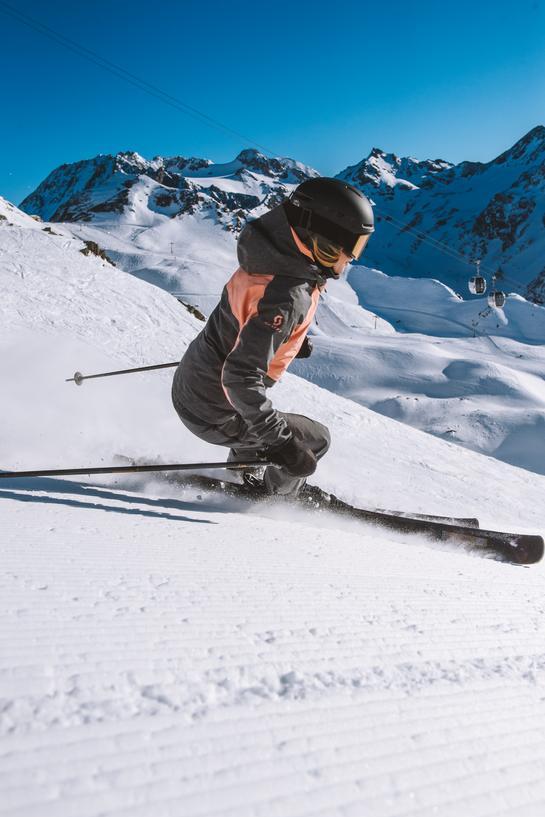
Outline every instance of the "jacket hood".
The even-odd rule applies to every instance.
[[[238,260],[241,267],[251,274],[270,275],[279,275],[302,279],[322,284],[326,281],[322,269],[301,253],[295,244],[283,205],[279,205],[260,217],[248,223],[241,232],[237,247]]]

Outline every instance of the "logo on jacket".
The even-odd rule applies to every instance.
[[[284,322],[284,317],[282,314],[278,314],[270,321],[263,322],[268,326],[270,326],[273,330],[277,332],[281,330],[283,326]]]

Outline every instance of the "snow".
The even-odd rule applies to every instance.
[[[537,815],[543,806],[543,578],[541,570],[522,570],[439,550],[371,531],[331,529],[311,521],[264,520],[251,513],[234,513],[160,490],[143,494],[51,480],[31,487],[11,485],[3,502],[3,648],[0,683],[4,701],[1,776],[3,811],[27,817],[114,815],[386,815]]]
[[[147,817],[349,815],[408,815],[541,815],[545,798],[544,752],[543,566],[525,569],[471,556],[456,548],[318,513],[276,506],[249,506],[150,477],[4,480],[0,483],[0,812],[15,817]],[[177,359],[202,325],[166,291],[80,251],[84,244],[64,225],[50,225],[57,235],[11,208],[9,223],[0,220],[0,284],[3,294],[0,352],[2,468],[105,465],[118,453],[175,460],[218,459],[225,451],[202,444],[183,429],[170,405],[168,370],[86,382],[80,387],[64,382],[77,369],[85,373]],[[314,478],[320,485],[357,504],[479,517],[483,525],[544,533],[545,477],[440,439],[361,405],[362,395],[337,394],[290,373],[271,393],[279,408],[310,414],[333,429],[333,445]],[[396,333],[388,317],[374,318],[349,280],[331,286],[315,333],[317,361],[339,354],[328,373],[369,377],[371,353],[396,359],[376,376],[404,372],[427,354],[432,385],[447,364],[451,385],[482,377],[467,361],[477,350],[495,376],[502,405],[507,381],[524,411],[538,397],[539,347],[498,336],[500,350],[524,349],[517,378],[485,339]],[[495,398],[478,386],[484,407]]]

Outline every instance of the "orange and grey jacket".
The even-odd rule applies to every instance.
[[[315,264],[310,253],[289,225],[283,205],[279,205],[261,217],[247,224],[240,236],[237,249],[240,265],[224,288],[220,302],[210,316],[205,327],[189,346],[175,374],[172,395],[177,412],[199,426],[222,426],[234,417],[240,421],[240,441],[268,446],[280,444],[290,437],[285,420],[276,412],[266,394],[266,389],[277,381],[297,354],[313,319],[320,293],[326,282],[323,270]]]

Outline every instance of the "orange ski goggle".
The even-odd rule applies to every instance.
[[[359,235],[355,243],[350,252],[351,257],[355,260],[359,259],[369,240],[371,234]]]

